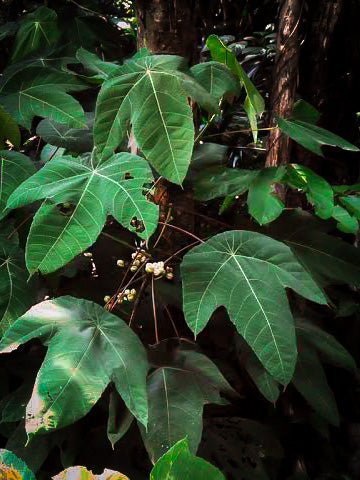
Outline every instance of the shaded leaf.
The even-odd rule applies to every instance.
[[[204,169],[191,175],[191,180],[194,185],[194,191],[195,197],[199,200],[209,200],[215,198],[234,194],[239,195],[248,190],[253,181],[257,178],[258,171],[248,170],[232,169],[221,166],[215,166],[205,169]]]
[[[57,25],[57,15],[55,11],[44,6],[41,6],[34,11],[23,16],[20,21],[20,25],[17,33],[11,57],[11,62],[17,62],[25,57],[30,53],[36,50],[40,49],[44,50],[54,45],[54,44],[60,36],[60,32]]]
[[[191,161],[191,169],[189,173],[191,175],[193,171],[200,171],[205,168],[219,166],[227,162],[226,155],[229,146],[213,143],[204,142],[206,143],[196,144],[193,151],[193,155]]]
[[[299,99],[293,104],[290,117],[293,120],[300,120],[312,124],[316,124],[320,117],[320,114],[318,110],[310,104],[302,99]]]
[[[302,340],[299,345],[299,354],[295,372],[292,381],[295,387],[301,394],[315,411],[332,425],[338,426],[340,419],[334,395],[328,384],[324,371],[315,349]]]
[[[143,185],[153,181],[150,169],[143,158],[127,153],[120,153],[111,157],[99,167],[95,167],[85,159],[81,162],[79,158],[65,157],[55,158],[46,163],[44,167],[21,185],[11,196],[8,201],[8,208],[17,208],[45,198],[47,199],[35,215],[27,241],[26,256],[26,264],[31,273],[38,270],[44,273],[49,273],[63,266],[95,242],[105,223],[107,215],[111,215],[128,229],[135,230],[130,222],[134,217],[143,222],[144,232],[137,232],[140,237],[148,240],[157,226],[158,207],[147,200],[143,193]],[[56,204],[67,202],[75,206],[68,215],[61,212]]]
[[[224,306],[237,329],[254,351],[263,365],[276,380],[284,384],[289,383],[294,370],[296,358],[295,330],[284,287],[289,287],[309,299],[324,304],[326,301],[321,291],[287,246],[271,238],[254,232],[240,231],[229,231],[215,236],[203,244],[194,248],[185,255],[181,268],[183,283],[184,309],[187,324],[197,335],[205,327],[212,313],[220,306]]]
[[[249,214],[257,220],[259,224],[266,224],[273,221],[282,213],[284,206],[282,202],[276,194],[274,190],[274,184],[281,181],[285,173],[285,167],[269,167],[259,171],[249,186],[249,190],[247,200]]]
[[[101,78],[106,79],[119,71],[119,65],[101,60],[98,56],[88,51],[83,48],[79,48],[76,54],[76,58],[88,69],[98,74]]]
[[[8,22],[6,23],[0,27],[0,41],[1,41],[8,36],[16,35],[15,34],[18,28],[18,26],[16,22]]]
[[[4,449],[0,449],[0,478],[4,479],[25,480],[35,480],[35,477],[33,473],[27,466],[23,461],[10,451]]]
[[[69,126],[81,128],[86,126],[84,112],[79,102],[66,93],[69,92],[82,90],[87,87],[74,76],[68,73],[58,71],[58,72],[42,67],[33,67],[17,73],[12,77],[11,81],[4,85],[5,79],[2,79],[0,101],[4,107],[20,125],[30,129],[34,116],[46,117]]]
[[[94,140],[102,159],[107,159],[126,137],[126,127],[129,122],[132,126],[137,145],[144,153],[147,159],[159,174],[176,183],[181,184],[187,172],[192,152],[194,141],[194,129],[192,115],[187,99],[187,92],[179,76],[172,70],[183,63],[179,57],[163,55],[165,56],[147,56],[123,65],[118,74],[105,81],[98,96],[95,117]]]
[[[55,146],[64,148],[71,151],[80,153],[89,152],[93,149],[93,135],[94,113],[86,113],[86,128],[71,128],[65,125],[49,119],[44,119],[38,124],[36,132],[44,141]]]
[[[115,445],[126,433],[130,427],[134,419],[133,414],[124,406],[120,396],[119,395],[116,390],[115,390],[110,393],[109,410],[109,414],[107,428],[107,436],[111,444],[113,449]]]
[[[195,457],[190,451],[187,439],[182,439],[174,445],[157,461],[150,474],[150,480],[191,480],[196,478],[196,480],[225,480],[224,475],[214,466],[199,457]]]
[[[35,168],[33,162],[26,156],[18,152],[4,150],[0,152],[0,219],[6,215],[6,209],[7,201],[12,192],[23,182],[28,178],[35,173]]]
[[[321,356],[328,362],[332,364],[349,370],[350,371],[355,371],[356,367],[355,361],[348,351],[331,335],[310,322],[297,320],[296,325],[297,332],[309,343],[318,350]]]
[[[189,447],[191,452],[195,453],[201,438],[203,422],[203,410],[204,404],[211,403],[222,404],[224,403],[219,394],[219,390],[235,393],[214,364],[206,356],[196,352],[179,352],[177,361],[170,365],[159,368],[148,377],[147,384],[147,389],[149,405],[149,418],[147,430],[140,426],[143,439],[150,458],[154,462],[172,446],[177,441],[187,435],[189,440]]]
[[[0,338],[8,328],[9,328],[17,318],[25,312],[33,303],[34,299],[33,282],[28,282],[28,274],[25,267],[23,251],[19,248],[17,236],[13,235],[9,238],[11,233],[0,231],[0,316],[1,320],[0,327]]]
[[[360,197],[353,195],[347,195],[349,196],[341,197],[339,199],[340,203],[355,217],[360,220]]]
[[[342,138],[324,129],[307,122],[299,120],[286,119],[277,117],[277,125],[280,130],[301,145],[316,154],[323,156],[321,148],[324,145],[329,145],[352,151],[359,151],[358,148]]]
[[[46,356],[37,376],[31,398],[26,408],[26,430],[28,434],[51,431],[73,423],[90,411],[108,385],[112,381],[128,407],[140,422],[146,425],[147,421],[146,375],[148,367],[145,351],[139,339],[123,321],[93,302],[67,296],[39,303],[16,321],[6,332],[0,344],[0,353],[9,353],[33,338],[39,338],[48,348]]]
[[[18,149],[20,145],[21,139],[20,131],[17,124],[8,113],[7,113],[0,104],[0,150],[5,148],[5,143],[7,139]]]

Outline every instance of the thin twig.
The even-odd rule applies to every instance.
[[[205,243],[204,241],[192,233],[188,231],[174,225],[170,224],[166,224],[166,225],[190,236],[196,239],[198,242]],[[165,225],[165,223],[160,221],[157,223],[164,225]]]
[[[159,342],[158,332],[157,327],[157,322],[156,309],[154,293],[154,276],[152,276],[152,303],[154,319],[155,338],[156,344],[160,343]]]
[[[165,222],[157,239],[154,245],[153,244],[153,248],[157,248],[156,247],[160,240],[165,230],[171,216],[171,210],[172,212],[171,206],[168,211],[167,216]]]
[[[129,322],[129,327],[131,327],[133,319],[134,319],[135,313],[140,302],[142,293],[146,285],[148,277],[146,274],[144,278],[138,293],[134,304]]]

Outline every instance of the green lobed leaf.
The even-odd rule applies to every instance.
[[[35,480],[35,476],[31,470],[27,466],[23,461],[10,451],[4,449],[0,449],[0,478],[6,480],[6,479],[27,480]]]
[[[337,227],[340,230],[347,233],[356,233],[359,228],[359,224],[357,219],[353,216],[351,216],[347,210],[339,205],[336,205],[333,209],[332,213],[332,217],[338,222]]]
[[[17,32],[11,58],[12,63],[17,62],[25,57],[32,52],[39,49],[43,50],[53,46],[60,36],[60,31],[57,25],[57,15],[55,11],[44,6],[41,6],[31,13],[25,15],[21,18],[19,28]]]
[[[306,342],[300,341],[298,350],[299,352],[295,373],[292,381],[295,387],[317,413],[331,424],[335,426],[339,426],[340,419],[334,395],[328,384],[322,365],[314,348]]]
[[[289,287],[301,295],[320,304],[326,304],[326,300],[322,292],[298,261],[287,246],[271,238],[254,232],[240,231],[229,231],[215,236],[203,244],[194,248],[186,254],[181,266],[183,285],[183,302],[186,322],[196,335],[203,330],[212,314],[218,307],[223,306],[227,309],[230,318],[239,332],[254,351],[263,365],[276,380],[285,385],[290,381],[295,367],[296,355],[295,329],[284,288]]]
[[[0,152],[0,219],[6,215],[6,209],[7,201],[12,192],[23,182],[28,178],[35,173],[35,168],[33,163],[30,158],[20,153],[13,151],[4,150]]]
[[[80,103],[66,92],[78,91],[83,90],[87,87],[73,75],[65,72],[55,71],[42,67],[31,67],[23,71],[19,71],[11,78],[11,82],[2,78],[0,101],[4,107],[20,125],[30,129],[34,116],[46,117],[69,126],[81,128],[86,126],[85,115]]]
[[[296,325],[297,332],[310,344],[317,349],[321,357],[325,359],[325,361],[334,365],[354,372],[357,367],[353,358],[347,350],[331,335],[310,322],[302,320],[297,320]]]
[[[74,152],[82,153],[91,151],[93,147],[93,135],[94,113],[86,113],[86,128],[71,128],[66,125],[62,124],[50,119],[45,119],[40,122],[37,127],[36,132],[44,141],[58,147],[61,147]]]
[[[15,321],[20,316],[33,304],[34,297],[33,282],[28,282],[28,274],[25,267],[23,251],[19,248],[17,236],[12,234],[11,230],[7,231],[0,231],[0,331],[0,338],[4,333]]]
[[[183,61],[178,56],[147,56],[121,66],[118,74],[105,81],[98,96],[95,115],[94,141],[102,161],[110,156],[126,137],[127,125],[131,124],[137,145],[144,153],[147,159],[158,173],[174,183],[181,184],[186,174],[191,158],[194,141],[194,129],[191,109],[187,100],[187,92],[180,77],[176,73],[174,69],[181,65]]]
[[[107,215],[111,215],[120,223],[130,230],[135,231],[130,221],[135,217],[144,224],[144,230],[136,233],[147,241],[157,226],[158,206],[147,200],[143,193],[144,184],[153,182],[151,171],[143,158],[127,153],[122,153],[114,155],[97,167],[86,161],[64,156],[50,160],[42,169],[22,184],[8,199],[8,208],[17,208],[42,199],[46,199],[35,215],[27,241],[26,254],[26,264],[31,273],[38,270],[44,273],[49,273],[63,266],[95,242],[105,223]],[[63,214],[57,205],[66,201],[74,206],[69,214]]]
[[[188,441],[186,438],[179,441],[168,450],[157,462],[154,466],[150,474],[150,480],[191,480],[196,478],[196,480],[225,480],[224,475],[217,468],[201,458],[193,455],[189,449]]]
[[[259,171],[256,176],[250,184],[247,200],[249,214],[255,218],[260,225],[269,223],[273,221],[282,213],[284,206],[282,202],[276,194],[274,188],[274,184],[280,182],[285,174],[285,167],[269,167]]]
[[[293,164],[287,166],[286,177],[282,180],[291,187],[301,190],[305,192],[308,200],[315,208],[315,212],[320,218],[325,219],[330,218],[332,215],[334,207],[334,197],[333,190],[329,183],[323,178],[315,173],[310,169],[301,165]]]
[[[187,435],[189,440],[190,452],[195,453],[201,438],[203,422],[203,410],[204,404],[211,403],[222,404],[224,403],[219,394],[219,390],[231,393],[235,393],[214,364],[205,355],[195,352],[185,351],[178,353],[178,359],[175,363],[159,368],[148,377],[147,388],[149,407],[149,418],[147,429],[140,425],[141,433],[151,461],[154,462],[162,455],[176,442]]]
[[[280,130],[301,145],[316,154],[323,156],[321,148],[324,145],[329,145],[352,151],[359,151],[359,148],[353,145],[349,142],[338,136],[324,129],[307,122],[299,120],[286,119],[277,117],[277,125]]]
[[[20,148],[21,136],[20,131],[17,124],[8,113],[7,113],[0,104],[0,150],[5,148],[5,143],[8,139],[16,148]]]
[[[203,63],[192,66],[190,72],[200,85],[204,87],[217,102],[227,93],[236,93],[238,89],[238,83],[229,69],[224,65],[220,63],[212,61]]]
[[[96,304],[86,300],[65,296],[37,304],[15,322],[6,332],[0,343],[0,353],[9,353],[33,338],[39,338],[48,348],[46,356],[37,376],[31,397],[26,410],[26,430],[28,435],[57,429],[73,423],[88,413],[98,400],[109,383],[113,382],[128,408],[140,422],[146,425],[148,416],[146,389],[146,376],[148,368],[146,353],[139,339],[123,321]]]

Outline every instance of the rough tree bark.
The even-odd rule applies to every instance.
[[[299,27],[302,10],[301,0],[283,0],[280,9],[277,44],[277,53],[275,58],[274,73],[274,85],[270,102],[271,110],[277,115],[286,117],[290,112],[295,98],[298,81],[298,74],[299,52],[300,43],[299,36]],[[266,161],[266,166],[275,166],[288,163],[290,158],[290,141],[288,137],[282,134],[276,129],[271,132],[269,140],[269,149]],[[283,193],[279,192],[282,197]]]

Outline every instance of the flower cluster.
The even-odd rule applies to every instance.
[[[162,276],[165,274],[166,278],[170,280],[173,278],[173,269],[170,267],[164,267],[164,263],[165,262],[161,261],[160,262],[156,262],[152,263],[148,262],[145,267],[145,271],[148,273],[152,273],[153,275],[157,277]]]

